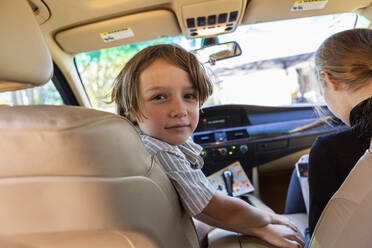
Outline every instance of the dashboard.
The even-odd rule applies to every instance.
[[[194,141],[202,146],[203,150],[201,154],[204,159],[205,163],[203,171],[207,176],[219,170],[236,161],[240,162],[246,171],[252,168],[290,154],[310,147],[315,140],[317,136],[338,130],[348,128],[337,119],[335,119],[326,107],[321,107],[326,116],[320,118],[312,106],[294,107],[271,107],[248,105],[219,105],[215,106],[206,107],[201,110],[198,126],[192,136]],[[328,119],[328,123],[323,120]]]

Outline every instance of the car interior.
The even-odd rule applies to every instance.
[[[372,0],[337,1],[327,0],[140,0],[3,0],[0,4],[0,28],[2,32],[0,60],[0,159],[1,168],[0,191],[2,196],[0,234],[0,247],[111,247],[200,247],[199,240],[192,220],[182,207],[175,188],[160,167],[147,152],[135,127],[129,120],[115,113],[115,107],[109,97],[114,78],[131,56],[147,46],[163,43],[173,43],[195,53],[204,65],[215,85],[214,94],[201,109],[198,126],[192,136],[193,140],[203,147],[204,174],[213,180],[219,177],[220,189],[232,195],[234,180],[225,175],[226,170],[237,164],[249,178],[249,189],[238,196],[259,208],[283,214],[290,177],[297,162],[308,153],[312,144],[318,136],[348,128],[330,112],[309,81],[314,81],[312,61],[314,52],[321,42],[331,34],[342,30],[361,27],[372,29]],[[360,169],[348,177],[343,190],[332,198],[317,226],[309,247],[368,247],[368,225],[355,229],[361,222],[371,223],[369,190],[372,186],[368,179],[371,156],[365,156],[358,164]],[[208,247],[274,247],[259,239],[215,228],[208,236]],[[307,213],[288,215],[298,226],[303,236],[307,222]],[[340,223],[338,216],[340,212],[349,216],[348,221]],[[356,185],[363,185],[363,191],[354,192]],[[364,203],[356,207],[355,202]]]

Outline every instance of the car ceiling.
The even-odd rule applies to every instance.
[[[65,0],[61,1],[55,0],[28,0],[37,6],[40,19],[41,27],[44,34],[51,37],[54,42],[67,53],[75,53],[79,50],[67,49],[63,49],[63,45],[55,41],[59,33],[64,32],[77,27],[85,27],[87,24],[98,23],[105,21],[109,26],[110,21],[116,18],[128,16],[135,14],[147,12],[154,10],[167,10],[174,15],[173,19],[166,19],[164,24],[156,32],[156,36],[174,35],[183,33],[186,34],[183,7],[195,5],[195,11],[204,12],[213,12],[214,10],[218,13],[219,9],[227,9],[232,2],[224,0],[203,1],[199,0],[107,0]],[[241,6],[241,17],[239,16],[239,24],[247,24],[277,20],[329,14],[347,12],[355,12],[363,14],[372,19],[371,0],[355,0],[351,1],[347,0],[332,0],[328,1],[325,7],[319,10],[299,11],[290,11],[296,0],[237,0]],[[138,42],[155,37],[143,34],[149,33],[148,25],[140,25],[135,29],[136,37],[128,43]],[[88,38],[76,33],[68,38],[75,36],[86,41]],[[203,9],[203,5],[197,6],[201,3],[207,3],[210,5],[204,5],[213,9]],[[101,48],[100,44],[95,46],[90,49]],[[369,5],[370,7],[367,12],[366,10]]]
[[[80,105],[90,107],[90,102],[81,83],[79,74],[76,69],[73,57],[79,53],[144,41],[166,36],[172,36],[189,33],[186,27],[186,15],[195,14],[195,18],[199,16],[207,16],[213,13],[217,14],[232,8],[232,4],[239,5],[239,14],[235,27],[242,24],[248,24],[287,19],[347,12],[355,12],[363,15],[372,21],[372,0],[303,0],[307,1],[326,1],[327,5],[323,9],[302,11],[290,11],[296,0],[174,0],[50,0],[27,0],[33,9],[50,50],[54,62],[59,68],[65,77]],[[132,28],[135,35],[128,39],[123,39],[109,43],[105,43],[100,35],[104,32],[115,30],[128,26]]]

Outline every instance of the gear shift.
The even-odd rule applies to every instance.
[[[222,175],[225,185],[227,193],[229,196],[233,196],[233,175],[231,171],[229,170],[225,170],[222,174]]]

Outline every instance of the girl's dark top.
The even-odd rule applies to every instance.
[[[369,146],[371,137],[370,130],[361,127],[360,119],[364,112],[365,107],[370,98],[360,103],[351,110],[350,117],[351,128],[346,130],[318,137],[312,146],[309,157],[309,184],[310,198],[309,221],[309,227],[310,235],[312,235],[316,225],[324,208],[333,195],[339,188],[353,167]]]

